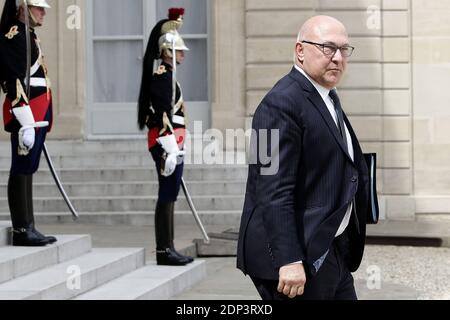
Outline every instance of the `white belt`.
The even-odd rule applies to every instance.
[[[47,82],[45,78],[32,78],[34,77],[30,78],[30,86],[35,87],[47,87]]]
[[[39,54],[38,59],[36,61],[33,65],[30,70],[30,75],[33,76],[39,69],[39,68],[41,65],[42,52],[40,47],[39,42],[36,42],[37,48],[38,46]]]
[[[185,125],[185,118],[177,115],[175,115],[172,117],[172,121],[174,124]]]
[[[38,70],[40,66],[39,58],[31,68],[30,71],[31,76],[35,74]]]
[[[183,98],[182,95],[178,102],[174,107],[173,109],[173,113],[179,112],[177,111],[182,107],[184,100],[183,102]]]

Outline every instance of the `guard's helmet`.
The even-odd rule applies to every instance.
[[[47,8],[51,8],[51,6],[45,1],[47,0],[26,0],[27,2],[27,5],[30,6]],[[21,6],[24,2],[25,0],[20,0],[16,0],[16,3],[17,7]]]
[[[163,53],[167,53],[167,56],[172,57],[172,49],[178,50],[189,51],[178,31],[182,25],[183,21],[183,17],[185,10],[182,8],[171,8],[169,11],[168,19],[160,20],[154,27],[151,32],[144,57],[141,85],[138,107],[138,120],[139,128],[142,130],[146,125],[151,104],[150,89],[152,83],[151,79],[153,74],[155,60],[162,59]]]
[[[189,51],[188,47],[185,45],[184,41],[178,32],[181,27],[183,23],[183,16],[185,10],[182,8],[170,8],[169,11],[169,20],[162,24],[160,33],[161,35],[158,42],[160,54],[165,50],[169,49],[171,50],[175,49],[176,50]]]

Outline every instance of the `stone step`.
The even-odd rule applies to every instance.
[[[83,182],[87,181],[94,182],[145,181],[157,181],[158,177],[153,165],[139,168],[128,168],[124,167],[116,168],[105,168],[101,167],[93,168],[86,168],[78,167],[74,169],[58,169],[57,171],[62,183],[79,182]],[[184,171],[183,175],[187,184],[190,180],[197,181],[211,181],[246,180],[248,171],[247,166],[204,166],[186,165]],[[53,178],[47,169],[41,168],[33,177],[35,183],[53,182]],[[7,183],[9,176],[9,169],[4,169],[0,171],[0,182]]]
[[[102,197],[107,196],[139,196],[154,195],[158,194],[159,185],[157,181],[143,182],[139,181],[131,182],[72,182],[64,184],[65,192],[71,197],[96,196]],[[225,182],[223,181],[192,181],[186,182],[189,191],[191,195],[211,195],[215,194],[226,195],[244,195],[246,186],[244,181],[230,181]],[[55,183],[49,182],[44,183],[34,183],[33,194],[34,197],[56,197],[60,196],[60,192]],[[7,192],[7,185],[3,183],[0,186],[0,196],[6,196]]]
[[[10,246],[0,247],[0,283],[8,281],[12,279],[20,277],[35,271],[49,266],[68,261],[84,254],[91,250],[91,237],[88,235],[56,235],[58,240],[55,244],[42,247],[16,247]]]
[[[124,140],[109,140],[87,141],[65,140],[64,141],[52,140],[47,139],[46,143],[50,153],[53,155],[63,155],[84,154],[105,153],[147,152],[146,141],[144,137],[142,139]],[[3,153],[10,154],[10,143],[7,141],[0,141],[0,150],[4,151]]]
[[[192,287],[206,277],[206,265],[205,261],[195,260],[194,262],[185,266],[179,266],[175,267],[167,266],[158,266],[153,263],[103,285],[86,293],[76,297],[75,300],[166,300],[175,296]]]
[[[0,221],[0,247],[5,246],[9,244],[11,224],[9,221]],[[1,220],[8,220],[10,219],[10,215],[8,212],[7,214],[3,214],[4,218],[4,219]]]
[[[89,156],[74,156],[70,155],[64,156],[52,156],[52,161],[56,169],[57,168],[89,168],[102,166],[103,167],[116,167],[120,166],[127,167],[147,167],[149,168],[154,165],[153,161],[149,155],[144,153],[142,154],[128,154],[124,153],[122,154],[116,154],[112,155],[106,154],[96,154]],[[10,166],[11,160],[10,156],[0,156],[0,168],[7,168]],[[41,157],[40,167],[44,168],[48,168],[45,158]]]
[[[207,245],[203,239],[195,239],[194,241],[196,245],[197,253],[199,257],[225,256],[236,256],[237,252],[237,240],[220,239],[218,238],[210,237],[210,241]]]
[[[157,195],[153,196],[137,196],[133,197],[129,196],[113,197],[72,197],[71,201],[76,210],[82,212],[91,212],[104,211],[113,212],[136,211],[147,211],[152,212],[156,206],[157,199]],[[208,210],[242,210],[244,202],[244,196],[230,195],[203,195],[199,196],[193,196],[192,200],[197,210],[205,211]],[[47,197],[43,198],[35,197],[33,203],[35,212],[67,212],[67,206],[62,197]],[[190,209],[187,202],[182,195],[176,205],[176,209],[186,211]],[[6,198],[0,198],[0,212],[9,212],[8,202]]]
[[[101,140],[96,141],[92,140],[86,141],[80,141],[66,140],[62,141],[52,140],[47,140],[46,143],[49,151],[52,156],[67,155],[90,155],[102,153],[108,154],[127,153],[144,153],[148,154],[147,143],[145,136],[143,136],[143,139],[123,140]],[[207,146],[209,148],[205,151],[213,150],[211,143],[211,141],[196,139],[188,139],[186,141],[186,150],[188,154],[203,154]],[[0,149],[3,155],[10,155],[10,143],[6,141],[0,141]],[[241,154],[245,152],[238,150],[235,152]]]
[[[55,141],[50,140],[46,142],[48,148],[51,155],[88,155],[102,153],[132,153],[141,152],[143,153],[148,152],[145,138],[141,139],[125,140],[86,141]]]
[[[121,225],[144,226],[154,226],[154,211],[125,211],[123,212],[79,212],[80,217],[76,222],[82,224],[107,225]],[[214,226],[218,225],[231,226],[239,226],[242,210],[228,211],[221,211],[197,211],[204,226]],[[68,212],[49,212],[43,213],[35,212],[35,218],[38,224],[73,224],[72,215]],[[175,223],[178,225],[191,226],[195,226],[196,223],[191,211],[179,210],[175,210]],[[0,213],[0,220],[9,220],[9,213]]]
[[[95,168],[100,166],[105,167],[154,167],[154,162],[151,155],[147,152],[136,153],[94,153],[90,155],[79,154],[69,155],[51,155],[53,165],[57,168]],[[211,159],[186,155],[185,160],[185,164],[207,165],[208,163],[217,162],[223,164],[227,163],[225,157],[211,158]],[[0,168],[8,168],[11,163],[11,157],[9,153],[0,155]],[[245,155],[238,157],[239,161],[235,159],[231,161],[230,165],[246,165],[246,160]],[[41,158],[40,166],[44,168],[48,167],[44,155]]]
[[[0,300],[65,300],[73,298],[143,266],[145,257],[143,248],[123,248],[117,249],[113,248],[109,249],[94,249],[89,253],[69,261],[52,266],[29,274],[7,282],[0,285]]]

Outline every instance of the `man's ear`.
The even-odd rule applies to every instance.
[[[302,43],[298,42],[296,44],[296,49],[295,51],[296,55],[296,59],[302,63],[304,62],[304,47]]]

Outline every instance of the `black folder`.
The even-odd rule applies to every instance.
[[[364,155],[369,171],[369,200],[367,212],[367,224],[377,224],[379,219],[379,210],[377,194],[376,183],[376,153],[365,153]]]

